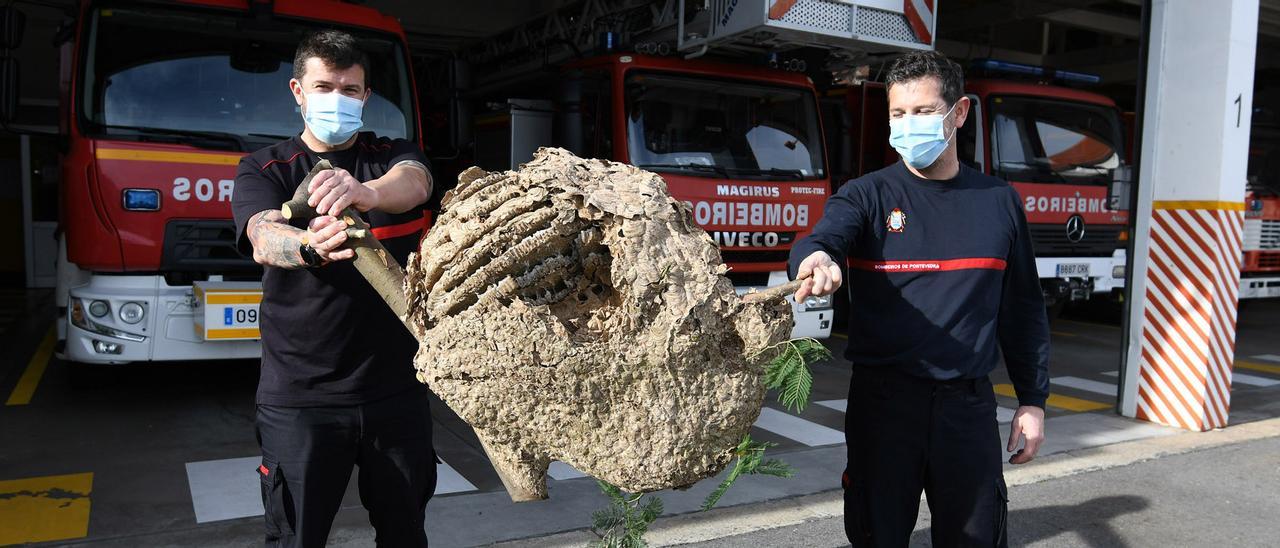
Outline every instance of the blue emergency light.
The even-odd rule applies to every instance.
[[[123,192],[123,206],[125,210],[134,211],[158,211],[160,207],[160,194],[158,190],[152,189],[125,189]]]
[[[1056,70],[1054,74],[1055,79],[1068,82],[1073,82],[1087,84],[1099,84],[1102,78],[1098,75],[1070,71]]]
[[[1098,84],[1102,81],[1099,75],[1063,70],[1052,70],[1039,66],[992,59],[978,59],[973,64],[973,69],[984,72],[1037,77],[1049,76],[1058,81],[1085,84]]]
[[[1045,72],[1043,67],[991,59],[983,59],[975,62],[973,67],[987,71],[1011,74],[1017,74],[1031,76],[1043,76]]]

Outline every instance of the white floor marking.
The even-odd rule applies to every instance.
[[[1111,377],[1118,377],[1119,375],[1119,371],[1107,371],[1100,373],[1103,375]]]
[[[836,400],[826,400],[814,402],[818,405],[842,412],[847,412],[847,407],[848,399],[838,399]]]
[[[559,461],[553,461],[548,469],[548,473],[554,480],[565,480],[586,477],[586,475],[570,465]]]
[[[1115,384],[1096,381],[1070,376],[1063,376],[1050,379],[1052,384],[1110,396],[1115,396],[1117,393],[1117,387]]]
[[[459,473],[441,459],[442,462],[437,463],[437,485],[434,493],[436,495],[469,491],[473,491],[477,488]]]
[[[260,456],[185,463],[194,511],[197,523],[202,523],[263,515],[264,511],[261,498],[261,479],[256,470],[262,461]],[[443,494],[476,490],[475,486],[447,464],[437,463],[437,488],[434,494]]]
[[[1267,387],[1271,386],[1280,385],[1280,380],[1276,380],[1259,376],[1241,373],[1233,370],[1231,377],[1232,384],[1241,384],[1253,386]]]
[[[765,406],[761,412],[759,419],[755,422],[755,426],[778,435],[791,439],[812,447],[826,445],[839,444],[845,441],[843,433],[839,431]]]
[[[248,457],[185,463],[193,506],[197,523],[202,523],[262,515],[264,511],[261,498],[260,478],[255,469],[261,464],[261,456]]]
[[[996,411],[998,423],[1003,424],[1010,423],[1015,415],[1015,411],[1016,410],[997,406]]]
[[[1253,359],[1256,359],[1273,362],[1280,363],[1280,355],[1272,354],[1264,354],[1252,356]]]

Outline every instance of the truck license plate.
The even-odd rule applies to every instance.
[[[1070,263],[1066,264],[1057,264],[1057,277],[1090,277],[1090,265],[1087,263]]]
[[[251,340],[260,338],[259,324],[260,316],[259,306],[262,298],[260,285],[240,282],[208,283],[196,282],[193,289],[197,301],[196,324],[197,333],[206,341],[221,340]]]

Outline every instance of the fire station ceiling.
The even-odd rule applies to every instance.
[[[1130,84],[1136,79],[1138,48],[1141,31],[1141,0],[940,0],[939,49],[958,58],[990,57],[1098,74],[1112,84]],[[400,17],[410,37],[411,45],[422,54],[458,50],[507,31],[525,22],[559,10],[565,23],[570,25],[588,3],[596,7],[629,3],[624,0],[537,0],[529,1],[475,0],[467,2],[424,2],[412,0],[368,0],[363,3]],[[1280,45],[1280,0],[1262,0],[1260,19],[1260,55]],[[1259,58],[1259,65],[1270,64]],[[654,0],[656,6],[666,0]]]
[[[961,60],[988,57],[1101,75],[1106,91],[1119,98],[1132,95],[1132,87],[1137,74],[1141,0],[938,0],[940,11],[937,31],[939,50]],[[419,56],[437,56],[471,47],[548,14],[559,13],[558,24],[577,25],[580,12],[609,11],[612,6],[648,7],[640,0],[470,0],[464,2],[436,0],[363,0],[358,2],[398,17],[406,29],[412,50]],[[51,46],[57,26],[75,12],[76,0],[16,0],[16,5],[28,15],[26,38],[17,54],[22,63],[23,102],[27,105],[56,106],[56,51]],[[1259,89],[1280,87],[1280,15],[1280,0],[1260,0],[1258,73]],[[610,21],[592,21],[593,25],[607,26]],[[669,0],[654,0],[654,8]]]

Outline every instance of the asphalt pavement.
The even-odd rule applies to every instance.
[[[1273,547],[1280,541],[1280,472],[1280,436],[1210,448],[1194,452],[1139,461],[1132,464],[1014,487],[1009,490],[1009,538],[1011,546],[1067,548],[1174,547],[1208,546]],[[747,546],[807,547],[816,548],[847,546],[841,517],[829,517],[800,524],[682,545],[692,548],[733,548]],[[931,546],[928,504],[922,502],[918,524],[911,540],[911,546]]]
[[[91,384],[69,384],[67,365],[47,355],[52,312],[49,292],[16,292],[1,295],[0,352],[0,442],[0,544],[33,541],[90,543],[111,546],[241,546],[255,543],[261,534],[261,503],[254,469],[259,455],[253,436],[253,394],[258,372],[254,362],[166,363],[113,367]],[[440,488],[428,509],[428,531],[435,546],[466,546],[542,536],[581,528],[604,501],[591,479],[558,462],[550,472],[551,501],[511,505],[469,428],[439,402],[434,402],[435,444],[442,457]],[[1117,417],[1114,412],[1120,330],[1114,308],[1100,306],[1054,321],[1051,369],[1055,398],[1049,402],[1047,453],[1170,435],[1174,430]],[[796,466],[795,479],[749,478],[725,496],[722,506],[748,505],[826,492],[837,487],[844,458],[842,434],[849,378],[848,363],[839,359],[815,365],[814,403],[802,413],[787,412],[771,398],[751,436],[780,444],[772,452]],[[1233,425],[1280,415],[1280,302],[1251,302],[1241,311],[1231,415]],[[353,485],[338,515],[332,539],[335,545],[363,546],[373,539]],[[705,481],[689,491],[663,493],[669,516],[692,512],[715,482]],[[992,375],[1000,389],[1001,421],[1007,423],[1015,404],[1002,368]],[[826,342],[838,356],[845,340],[835,336]]]

